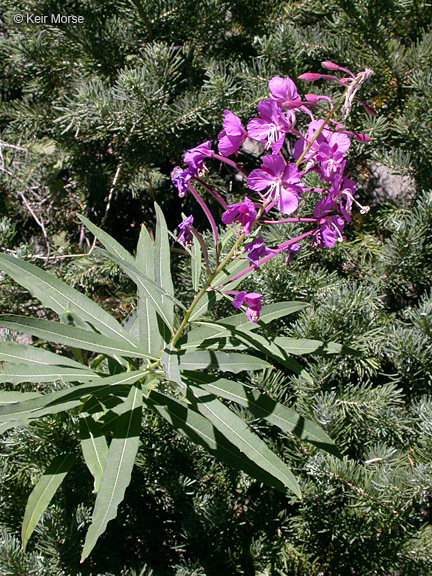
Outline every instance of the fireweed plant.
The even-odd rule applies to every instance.
[[[192,194],[204,212],[211,226],[216,259],[212,266],[207,246],[189,214],[179,225],[176,239],[190,256],[192,284],[196,294],[188,308],[176,298],[170,268],[169,232],[161,209],[155,204],[157,221],[154,239],[143,225],[135,255],[130,254],[118,242],[84,217],[80,218],[103,247],[103,254],[118,264],[137,286],[137,306],[122,323],[90,299],[41,268],[7,253],[0,253],[0,267],[57,315],[58,320],[1,314],[0,327],[37,337],[35,346],[0,341],[0,434],[44,417],[68,418],[75,432],[69,448],[56,454],[31,491],[24,514],[21,537],[24,546],[77,458],[82,458],[94,480],[95,505],[81,555],[84,562],[116,513],[129,483],[138,449],[144,409],[155,411],[170,422],[174,428],[221,460],[274,488],[301,498],[300,486],[287,464],[259,437],[231,405],[240,405],[253,415],[333,455],[341,456],[331,439],[317,424],[274,400],[254,386],[235,379],[237,373],[270,370],[275,363],[306,378],[311,378],[294,356],[354,352],[337,343],[273,336],[266,328],[270,322],[303,309],[308,305],[298,302],[263,303],[264,295],[236,289],[242,279],[272,258],[282,254],[288,263],[310,238],[312,247],[331,247],[343,238],[343,230],[355,203],[365,212],[355,199],[355,184],[344,172],[351,137],[365,142],[368,137],[349,131],[344,124],[361,83],[373,73],[368,69],[356,75],[330,62],[323,63],[328,70],[348,75],[302,74],[301,80],[329,79],[339,84],[344,91],[336,105],[329,97],[307,94],[302,100],[292,79],[275,77],[269,81],[270,96],[258,104],[258,115],[244,127],[238,117],[226,109],[216,154],[209,140],[185,152],[185,167],[176,167],[171,175],[180,195]],[[203,178],[209,157],[222,161],[239,172],[248,190],[241,201],[229,205]],[[260,166],[249,173],[232,158],[247,137],[263,143],[266,151]],[[292,222],[304,224],[304,233],[267,247],[260,232],[263,227]],[[228,229],[221,238],[209,207],[196,189],[196,183],[209,192],[223,206],[222,222]],[[214,321],[208,312],[219,298],[231,298],[234,314]],[[311,216],[295,216],[307,191],[318,197]],[[293,136],[296,140],[289,160],[282,153],[284,142]],[[320,177],[321,187],[308,187],[306,179],[313,171]],[[306,115],[308,126],[304,134],[295,127],[298,115]],[[57,354],[43,347],[44,342],[57,344]]]
[[[324,68],[345,73],[350,76],[341,78],[328,74],[306,73],[298,78],[303,81],[330,79],[344,87],[343,95],[336,106],[328,96],[308,94],[301,100],[294,82],[289,78],[274,77],[269,82],[270,96],[257,105],[259,118],[251,118],[245,129],[239,117],[228,110],[224,111],[223,129],[218,136],[218,154],[212,150],[211,142],[207,141],[187,151],[184,157],[187,168],[175,167],[171,176],[181,198],[188,192],[198,201],[208,219],[213,233],[214,245],[218,251],[217,225],[208,207],[194,187],[195,182],[202,184],[224,209],[221,220],[225,224],[237,224],[237,240],[228,254],[210,275],[202,290],[197,294],[171,343],[174,346],[187,323],[190,315],[206,291],[215,291],[233,296],[232,304],[237,309],[245,304],[247,318],[254,323],[258,321],[264,295],[224,289],[279,254],[285,252],[287,264],[302,247],[301,241],[310,235],[312,248],[330,247],[343,240],[343,229],[346,222],[350,222],[350,213],[355,203],[363,214],[370,210],[355,199],[355,183],[345,174],[346,154],[350,147],[350,137],[363,142],[370,140],[368,136],[350,131],[334,117],[341,107],[341,121],[346,121],[354,99],[360,102],[371,115],[374,109],[354,96],[360,86],[373,73],[369,68],[357,75],[331,62],[323,62]],[[243,176],[250,195],[256,193],[254,198],[244,197],[243,201],[228,205],[218,193],[201,180],[207,170],[205,163],[206,158],[214,158],[231,166]],[[291,222],[303,223],[310,228],[298,236],[283,241],[272,247],[266,247],[261,234],[244,244],[245,239],[253,234],[254,228]],[[261,166],[248,173],[229,157],[236,154],[247,137],[265,144],[266,153],[261,160]],[[204,247],[203,238],[193,226],[193,216],[188,216],[178,226],[180,232],[176,239],[185,247],[191,248],[194,238]],[[250,264],[220,285],[214,285],[214,278],[231,262],[236,260],[243,251]],[[294,216],[301,202],[302,194],[308,191],[318,194],[318,200],[311,215],[307,217]],[[292,160],[285,158],[281,150],[288,133],[297,138],[292,150]],[[322,183],[321,187],[310,187],[302,180],[309,172],[317,172]],[[310,121],[305,135],[296,128],[297,114],[308,114]],[[271,210],[289,216],[284,218],[268,219]],[[327,112],[324,120],[316,119],[312,111]],[[206,265],[209,270],[208,256],[204,251]]]

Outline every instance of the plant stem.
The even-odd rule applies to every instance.
[[[244,238],[244,233],[237,238],[237,239],[233,246],[227,255],[214,271],[209,277],[201,290],[197,293],[185,314],[183,320],[171,340],[170,345],[174,347],[182,332],[186,326],[193,311],[201,298],[210,286],[212,281],[217,275],[229,262]]]
[[[205,188],[206,188],[219,203],[224,209],[225,211],[227,208],[227,204],[221,196],[213,189],[199,178],[195,176],[194,179]]]
[[[212,153],[211,157],[217,159],[222,162],[227,164],[234,168],[243,174],[246,178],[250,175],[249,174],[245,169],[240,166],[236,162],[225,157],[215,153]]]
[[[316,222],[317,219],[312,217],[293,217],[291,218],[286,218],[278,220],[262,220],[261,219],[260,224],[280,224],[290,222]]]
[[[217,266],[215,270],[209,277],[201,290],[195,296],[176,332],[173,335],[169,345],[174,347],[186,326],[193,311],[201,298],[206,292],[217,275],[229,262],[244,239],[245,234],[241,234],[237,239],[233,246],[225,258]],[[346,88],[341,98],[336,105],[328,113],[320,126],[314,134],[303,152],[295,164],[299,166],[308,151],[333,115],[336,109],[341,105],[345,98]],[[266,256],[260,260],[258,265],[262,264],[273,257],[278,254],[290,245],[312,234],[316,230],[310,230],[296,237],[282,243],[278,244],[278,250]],[[206,214],[213,229],[213,225],[216,226],[213,218],[206,204],[192,186],[188,183],[188,187],[203,209]],[[249,174],[235,162],[220,155],[213,153],[212,157],[217,159],[235,168],[248,178]],[[255,220],[255,224],[261,218],[272,201],[268,200],[260,209]],[[231,282],[241,277],[257,267],[250,266],[230,279]],[[284,221],[316,221],[316,218],[291,218]],[[216,244],[216,254],[217,252],[217,235],[213,232]],[[215,288],[225,286],[223,284]],[[210,192],[209,187],[205,186]]]
[[[278,249],[274,252],[268,254],[261,259],[259,261],[257,266],[253,265],[250,266],[231,278],[230,277],[229,283],[230,283],[240,278],[251,271],[257,268],[281,252],[287,247],[291,244],[293,244],[302,239],[312,234],[316,230],[310,230],[296,237],[282,243],[278,245]],[[216,287],[218,289],[222,288],[226,284],[222,284]]]
[[[338,101],[336,105],[330,110],[324,119],[321,125],[313,135],[311,139],[308,143],[306,147],[296,162],[297,167],[299,167],[305,156],[325,127],[327,123],[332,117],[336,109],[338,109],[345,99],[345,95],[348,88],[346,87],[341,97]]]
[[[188,181],[187,186],[188,188],[196,200],[203,210],[210,224],[212,230],[216,255],[218,259],[218,236],[217,227],[214,219],[208,207],[204,201],[192,185]]]

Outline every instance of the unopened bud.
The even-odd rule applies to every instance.
[[[323,67],[329,70],[339,70],[340,68],[341,67],[332,62],[328,61],[324,61],[320,63]]]
[[[301,74],[298,78],[299,80],[307,82],[309,81],[313,81],[317,80],[321,78],[321,74],[315,73],[303,73],[305,74]]]

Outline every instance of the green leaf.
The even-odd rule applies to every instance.
[[[130,336],[113,317],[94,302],[79,292],[38,267],[6,254],[0,253],[0,268],[4,269],[12,278],[32,293],[45,306],[51,309],[60,316],[68,309],[78,314],[83,320],[88,322],[97,330],[105,335],[133,346],[137,345]]]
[[[25,549],[28,541],[36,526],[59,487],[75,461],[76,454],[69,452],[56,457],[39,480],[31,493],[26,506],[21,532],[23,549]]]
[[[0,383],[8,382],[16,384],[24,382],[51,382],[59,380],[65,382],[85,382],[96,379],[98,375],[90,371],[86,371],[70,367],[54,366],[33,365],[9,363],[5,363],[0,372]]]
[[[159,332],[156,312],[155,308],[151,303],[142,289],[138,285],[138,305],[137,305],[139,321],[140,339],[145,350],[152,355],[157,355],[163,346],[163,340]],[[154,247],[146,227],[142,225],[137,246],[136,261],[136,266],[140,273],[154,281]]]
[[[154,261],[155,280],[169,295],[174,296],[174,290],[170,267],[170,250],[168,232],[164,215],[157,203],[155,203],[156,219],[156,229],[154,250],[155,256]],[[172,327],[174,320],[174,311],[172,301],[162,296],[162,303],[168,314],[169,321],[167,324]]]
[[[236,403],[246,408],[257,418],[261,418],[276,426],[284,432],[293,434],[301,440],[306,441],[340,458],[341,454],[333,441],[320,426],[289,408],[275,401],[271,398],[250,386],[222,378],[218,378],[199,372],[184,373],[183,378],[186,384],[194,382],[204,389],[217,396]]]
[[[239,354],[235,353],[229,354],[219,351],[213,351],[203,350],[179,355],[180,370],[210,369],[226,371],[237,373],[243,371],[252,371],[271,367],[265,360],[246,354]]]
[[[36,398],[41,396],[39,392],[32,392],[10,391],[5,391],[1,390],[0,393],[0,405],[14,404],[18,402]]]
[[[97,378],[95,382],[88,383],[47,394],[39,394],[31,399],[23,399],[23,401],[0,405],[0,422],[14,422],[14,425],[24,425],[33,419],[75,408],[80,406],[85,398],[90,395],[101,399],[115,393],[118,388],[130,385],[139,380],[145,376],[145,372],[140,371],[126,372],[113,376],[102,378]]]
[[[279,480],[290,490],[300,498],[301,492],[297,481],[289,468],[275,453],[270,450],[263,440],[258,437],[246,423],[212,394],[197,386],[189,385],[187,398],[193,403],[196,410],[213,423],[216,428],[243,453],[258,466]]]
[[[106,459],[108,452],[108,445],[101,424],[95,421],[91,415],[86,416],[81,416],[80,421],[80,442],[83,455],[87,466],[94,478],[94,493],[98,492]]]
[[[32,346],[10,342],[0,342],[0,361],[19,364],[24,363],[29,367],[38,366],[50,366],[54,365],[61,366],[68,366],[73,368],[80,369],[90,374],[94,374],[92,370],[84,365],[74,360],[56,353]]]
[[[83,223],[86,227],[101,243],[107,250],[111,254],[131,264],[135,264],[135,260],[133,256],[119,243],[112,237],[85,217],[78,214],[78,217]]]
[[[123,320],[122,325],[126,330],[129,333],[138,341],[140,341],[139,323],[138,314],[138,309],[136,308],[129,313],[127,317]]]
[[[211,286],[215,287],[224,284],[226,288],[233,289],[250,274],[250,272],[233,282],[229,282],[234,276],[243,271],[250,266],[250,261],[246,259],[240,259],[234,260],[228,263],[216,276],[212,281]]]
[[[130,482],[131,475],[139,445],[139,436],[141,429],[142,407],[142,392],[140,388],[132,386],[126,402],[128,411],[118,418],[111,443],[108,452],[92,517],[92,522],[87,533],[81,559],[81,563],[86,559],[94,547],[100,535],[104,532],[109,521],[116,517],[118,507],[123,499],[125,491]]]
[[[202,259],[202,251],[199,242],[195,240],[192,245],[191,249],[192,253],[191,260],[191,271],[192,285],[195,292],[198,292],[199,288],[199,282],[201,274],[202,268],[201,257]]]
[[[179,360],[177,350],[173,348],[168,344],[161,356],[161,363],[165,371],[168,380],[172,381],[184,387],[181,378],[179,364]]]
[[[157,310],[163,320],[172,332],[173,314],[173,289],[169,265],[170,256],[168,238],[165,221],[157,225],[156,243],[154,249],[154,262],[155,272],[154,281],[140,272],[136,265],[136,259],[109,235],[83,217],[80,217],[89,229],[107,250],[106,255],[120,266],[137,285],[140,288],[141,298],[149,298],[153,305]],[[160,210],[156,205],[156,211],[160,222]],[[164,299],[167,294],[168,297]]]
[[[252,331],[258,328],[263,328],[272,321],[289,315],[304,309],[310,304],[292,301],[286,302],[280,302],[263,306],[260,315],[260,320],[256,323],[249,321],[245,313],[235,314],[221,319],[216,322],[200,320],[196,322],[200,327],[189,332],[185,341],[190,342],[198,341],[208,337],[225,336],[230,332],[225,327],[231,327],[240,330]]]
[[[170,331],[172,332],[173,330],[170,311],[171,307],[170,299],[182,308],[185,309],[183,304],[149,278],[140,273],[136,266],[123,261],[116,257],[101,250],[99,251],[118,264],[141,291],[142,297],[148,299]],[[162,297],[166,297],[165,301],[162,304]]]
[[[295,355],[300,355],[316,353],[323,354],[342,354],[359,355],[360,352],[352,348],[342,344],[331,342],[324,342],[319,340],[305,339],[298,339],[280,336],[273,340],[274,344],[280,347],[285,351]]]
[[[156,411],[179,431],[186,435],[191,441],[202,446],[211,454],[236,469],[243,470],[252,477],[282,492],[286,492],[286,485],[265,470],[259,467],[218,431],[214,425],[206,418],[199,414],[193,406],[155,390],[150,390],[144,400],[148,407]]]
[[[128,357],[155,359],[148,354],[144,352],[132,341],[128,343],[119,339],[116,340],[94,332],[73,326],[38,318],[29,318],[24,316],[14,315],[0,315],[0,326],[35,336],[44,340],[68,346],[105,354],[112,357],[118,355]]]
[[[10,429],[15,427],[15,424],[6,422],[7,423],[1,423],[0,426],[0,435],[4,434],[4,433]]]
[[[216,300],[214,292],[207,292],[203,294],[196,306],[193,310],[191,315],[188,322],[193,322],[200,318],[204,315],[213,307]]]
[[[248,331],[233,329],[232,334],[241,342],[245,343],[248,347],[261,352],[266,355],[270,356],[284,366],[296,373],[300,373],[302,369],[301,365],[294,359],[289,356],[288,352],[276,344],[275,340],[270,340],[264,336]]]

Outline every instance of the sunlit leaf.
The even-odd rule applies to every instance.
[[[139,445],[139,436],[141,429],[142,407],[142,390],[136,386],[132,386],[124,405],[128,411],[118,418],[106,459],[92,517],[92,522],[87,533],[81,558],[81,562],[85,560],[93,549],[100,535],[104,532],[109,521],[116,517],[118,507],[123,499],[125,491],[130,482],[131,475]]]
[[[22,539],[22,545],[24,550],[33,531],[62,482],[76,460],[76,454],[72,452],[67,452],[56,457],[49,466],[39,480],[30,495],[25,510],[21,533]]]

